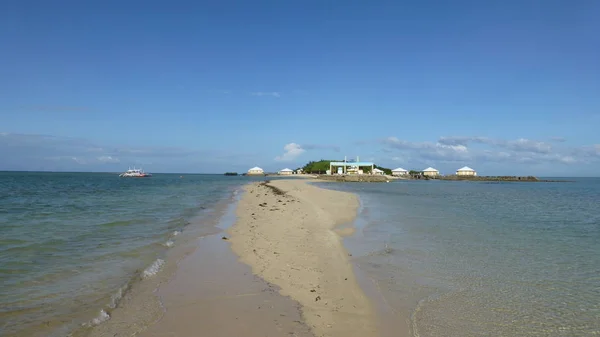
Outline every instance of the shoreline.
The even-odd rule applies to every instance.
[[[358,198],[355,194],[324,189],[308,184],[308,180],[284,179],[261,183],[252,183],[245,186],[245,192],[240,201],[237,210],[237,223],[230,229],[232,249],[246,265],[251,266],[252,272],[268,282],[279,286],[281,295],[288,296],[302,305],[302,316],[316,336],[378,336],[380,327],[372,304],[360,285],[340,235],[351,234],[352,230],[339,230],[338,226],[350,223],[356,218],[359,205]]]
[[[171,237],[166,251],[150,264],[133,275],[126,285],[116,291],[117,297],[113,307],[102,308],[98,317],[103,319],[89,324],[81,325],[81,329],[72,332],[72,337],[131,336],[141,334],[149,327],[154,325],[164,317],[166,310],[158,293],[159,289],[170,281],[178,270],[180,263],[193,255],[198,248],[197,241],[207,237],[214,236],[223,231],[217,226],[232,202],[230,197],[225,197],[209,208],[201,208],[202,211],[190,219],[188,224]]]

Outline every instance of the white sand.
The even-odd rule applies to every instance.
[[[334,226],[352,221],[355,217],[359,205],[357,197],[353,194],[322,189],[311,185],[304,180],[290,180],[274,180],[268,184],[283,191],[286,195],[279,195],[267,186],[254,183],[246,186],[246,191],[239,204],[237,211],[238,221],[230,230],[232,247],[244,263],[251,265],[253,273],[281,288],[281,293],[294,299],[302,305],[303,317],[316,336],[351,337],[366,337],[379,335],[374,312],[370,303],[356,281],[348,255],[342,244],[340,236],[334,231]]]

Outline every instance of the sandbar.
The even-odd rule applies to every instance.
[[[229,228],[231,247],[244,263],[252,267],[252,272],[266,281],[279,287],[280,294],[290,297],[301,305],[302,317],[315,336],[348,337],[359,337],[379,336],[379,329],[373,307],[357,281],[347,252],[342,244],[341,233],[349,233],[348,229],[336,233],[336,227],[351,222],[356,217],[359,201],[355,194],[323,189],[309,184],[307,180],[286,179],[246,185],[245,190],[236,210],[237,220],[234,226]]]

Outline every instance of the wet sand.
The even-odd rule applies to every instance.
[[[323,189],[313,186],[302,180],[275,180],[267,184],[256,183],[247,185],[237,208],[237,222],[230,230],[232,247],[243,262],[251,266],[253,273],[281,288],[280,293],[300,302],[304,320],[311,328],[315,336],[350,337],[379,336],[379,328],[374,310],[369,300],[358,284],[347,252],[343,247],[340,235],[334,231],[336,226],[350,222],[355,218],[359,202],[354,194]]]
[[[264,281],[252,273],[249,267],[238,262],[236,257],[231,251],[227,242],[216,236],[210,236],[200,240],[198,249],[181,263],[173,278],[161,287],[158,293],[166,312],[161,320],[139,335],[143,337],[194,336],[229,337],[233,336],[262,337],[296,336],[301,337],[312,337],[310,330],[302,321],[298,304],[289,298],[279,295],[277,287]]]

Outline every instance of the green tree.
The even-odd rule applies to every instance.
[[[323,159],[319,161],[311,161],[308,163],[302,168],[305,173],[325,174],[327,170],[331,169],[330,168],[330,163],[338,160],[325,160]]]

